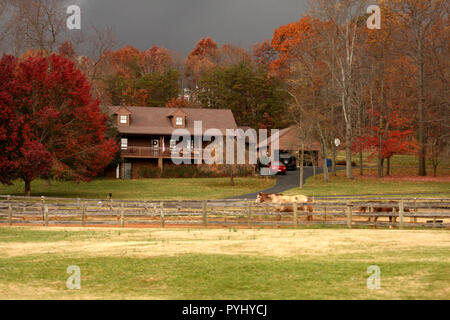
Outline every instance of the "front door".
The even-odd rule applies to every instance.
[[[124,179],[128,180],[132,179],[132,164],[130,163],[124,163]]]

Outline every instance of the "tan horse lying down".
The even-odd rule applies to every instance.
[[[280,204],[280,206],[275,208],[276,211],[281,212],[293,212],[293,205],[284,205],[282,204],[301,203],[312,202],[312,199],[306,196],[302,195],[286,196],[282,194],[267,194],[262,192],[257,195],[256,203],[271,203]],[[303,210],[305,212],[314,212],[311,206],[304,205],[299,207],[299,210]],[[307,219],[309,221],[313,221],[313,216],[308,214]]]

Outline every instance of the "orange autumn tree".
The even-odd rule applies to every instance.
[[[165,107],[170,108],[177,108],[175,109],[184,108],[189,108],[189,102],[182,97],[181,99],[179,98],[173,98],[166,103]]]
[[[155,45],[147,51],[142,51],[139,55],[139,65],[144,73],[148,74],[153,72],[162,73],[166,72],[173,67],[174,63],[173,57],[170,51],[162,47],[157,47],[159,46]]]
[[[364,39],[363,50],[360,57],[361,63],[360,69],[364,75],[358,79],[363,81],[366,93],[364,103],[371,108],[367,114],[369,124],[374,126],[368,130],[379,135],[377,138],[371,137],[371,147],[378,151],[377,159],[378,173],[379,178],[383,176],[383,166],[386,159],[390,159],[386,155],[384,148],[390,136],[390,128],[389,115],[391,112],[389,105],[391,99],[397,99],[405,91],[397,85],[401,82],[403,86],[410,82],[402,71],[410,68],[398,70],[399,65],[409,64],[408,62],[399,51],[395,41],[399,26],[399,21],[395,14],[387,7],[381,4],[381,14],[383,18],[383,24],[381,29],[375,29],[371,30],[365,27],[361,30]],[[362,144],[362,137],[363,133],[361,129],[359,135],[356,139],[356,149],[362,156],[362,151],[367,150],[368,146]],[[405,113],[407,109],[406,99],[402,104],[397,104],[397,112]],[[375,149],[375,139],[378,144]],[[376,125],[377,129],[373,129]],[[399,109],[400,105],[402,110]]]
[[[271,45],[277,54],[277,59],[270,64],[271,71],[286,82],[288,94],[293,98],[289,110],[295,124],[301,127],[308,121],[314,128],[314,135],[321,143],[323,158],[327,157],[328,144],[333,134],[333,121],[330,117],[334,114],[329,107],[333,107],[332,96],[329,91],[331,87],[331,77],[327,67],[326,50],[319,29],[326,28],[326,24],[319,20],[306,16],[298,21],[278,28],[274,33]],[[328,173],[325,160],[324,164],[324,180],[328,181]]]
[[[203,38],[199,41],[195,47],[189,54],[185,61],[185,77],[187,78],[189,86],[194,89],[197,85],[200,79],[205,72],[214,67],[218,65],[220,57],[220,53],[219,49],[217,45],[212,39],[208,37],[209,38]]]
[[[272,62],[276,59],[277,55],[276,51],[275,50],[270,43],[268,39],[266,39],[260,43],[254,43],[253,48],[252,52],[254,61],[258,66],[265,68],[263,69],[268,69]]]
[[[411,95],[415,97],[416,133],[420,148],[418,154],[419,165],[418,173],[421,177],[427,175],[427,169],[426,162],[428,139],[427,133],[434,120],[429,118],[435,108],[435,94],[433,81],[438,75],[439,71],[434,68],[438,65],[432,52],[434,49],[434,38],[448,39],[448,19],[449,5],[447,0],[387,0],[383,3],[390,8],[397,16],[400,22],[397,42],[401,47],[402,52],[410,58],[415,70],[411,75],[415,82]],[[439,50],[438,56],[445,57],[444,59],[449,60],[448,51],[448,41],[446,46]],[[448,77],[444,78],[444,86],[448,87]],[[441,102],[445,104],[448,99],[448,94]]]
[[[242,62],[250,62],[251,58],[249,54],[242,48],[229,44],[224,44],[221,49],[220,52],[220,60],[219,64],[222,66],[229,66],[238,64]]]
[[[178,96],[178,89],[179,73],[175,70],[174,63],[171,53],[164,48],[155,46],[146,51],[140,51],[130,45],[118,50],[105,53],[104,62],[104,77],[105,89],[109,95],[110,104],[117,105],[135,105],[159,107],[164,106],[169,100]]]

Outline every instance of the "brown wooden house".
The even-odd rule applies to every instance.
[[[139,169],[143,166],[157,166],[162,170],[165,163],[172,163],[173,156],[172,151],[177,142],[171,138],[175,129],[183,129],[188,131],[192,138],[192,143],[188,143],[189,157],[194,160],[198,156],[194,149],[194,121],[202,121],[202,136],[208,129],[218,129],[225,137],[227,129],[237,130],[237,126],[231,110],[221,109],[200,109],[190,108],[182,109],[121,106],[110,106],[109,113],[118,129],[120,135],[121,159],[121,164],[115,168],[108,168],[106,176],[126,179],[137,178]],[[180,154],[180,158],[186,157],[186,154]],[[204,146],[210,142],[204,142]]]

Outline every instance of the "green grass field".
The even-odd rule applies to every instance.
[[[274,178],[259,177],[261,178],[235,178],[235,186],[230,186],[230,178],[163,179],[122,180],[110,179],[96,179],[90,182],[81,182],[79,183],[67,181],[63,182],[59,181],[53,181],[51,186],[47,186],[44,180],[37,180],[33,181],[31,187],[33,196],[61,197],[77,198],[106,199],[109,193],[113,193],[113,199],[128,199],[137,200],[154,199],[161,200],[184,199],[220,199],[253,192],[273,186],[276,183]],[[20,195],[24,195],[24,182],[18,181],[12,186],[0,185],[0,194]]]
[[[0,299],[450,299],[450,232],[443,230],[420,230],[410,231],[388,230],[304,229],[297,230],[175,229],[106,229],[16,228],[0,227]],[[81,270],[81,290],[70,290],[66,288],[66,281],[69,276],[65,271],[69,265],[78,265]],[[378,265],[381,271],[381,290],[369,290],[366,285],[369,275],[366,268],[371,265]]]
[[[404,172],[406,168],[410,174],[416,175],[418,171],[418,165],[419,161],[417,157],[412,155],[394,155],[391,159],[391,168],[394,174]],[[450,175],[450,159],[442,159],[438,167],[437,174],[440,175]],[[364,152],[363,155],[363,166],[376,167],[377,165],[377,158],[370,155],[370,153]],[[337,161],[345,161],[346,157],[344,151],[338,152],[336,157]],[[353,160],[358,167],[360,163],[359,153],[352,154],[352,162]],[[427,168],[428,174],[433,175],[433,169],[431,161],[427,161]],[[386,161],[384,165],[386,169]]]
[[[409,197],[417,196],[420,197],[450,197],[450,177],[441,177],[437,178],[429,177],[424,178],[407,176],[403,177],[401,176],[380,178],[376,177],[376,169],[365,169],[365,176],[359,176],[359,169],[353,169],[355,179],[347,179],[345,175],[345,171],[338,171],[336,176],[331,175],[328,183],[324,182],[322,174],[309,178],[303,188],[294,188],[283,193],[288,194],[304,194],[310,196],[350,195],[379,194],[405,194]]]

